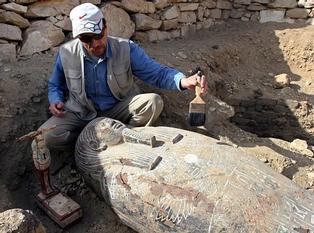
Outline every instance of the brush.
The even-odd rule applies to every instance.
[[[198,83],[195,87],[195,93],[196,97],[190,102],[189,107],[188,121],[190,126],[200,126],[205,124],[205,110],[206,104],[205,102],[200,95],[201,91],[200,83]],[[202,76],[202,72],[199,70],[198,69],[197,74],[198,76]]]

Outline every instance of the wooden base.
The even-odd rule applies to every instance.
[[[40,192],[37,196],[37,202],[40,207],[61,227],[64,228],[72,223],[82,217],[82,211],[78,203],[77,203],[67,196],[61,193],[61,192],[57,192],[50,195],[48,196]]]

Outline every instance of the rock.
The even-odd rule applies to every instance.
[[[269,0],[252,0],[252,3],[255,3],[253,2],[263,4],[267,4],[271,1]]]
[[[215,19],[220,19],[222,15],[222,13],[221,9],[215,9],[211,10],[210,16]]]
[[[314,172],[310,172],[307,174],[309,179],[314,181]]]
[[[178,19],[172,19],[170,20],[166,20],[162,21],[161,30],[166,31],[172,29],[176,29],[178,25]]]
[[[65,31],[72,31],[72,26],[70,18],[67,16],[65,17],[61,20],[53,24],[57,27],[60,28]]]
[[[0,21],[1,23],[5,23],[18,26],[18,27],[23,29],[29,27],[30,24],[28,20],[20,15],[14,12],[6,11],[0,13]]]
[[[143,0],[122,0],[121,3],[121,7],[125,9],[127,11],[135,13],[154,13],[156,9],[154,3],[145,1]]]
[[[227,9],[231,10],[232,9],[232,5],[231,2],[230,2],[226,0],[218,0],[217,2],[217,6],[215,6],[219,9]]]
[[[308,157],[314,157],[314,153],[310,150],[308,149],[308,145],[306,141],[304,140],[298,139],[293,140],[290,145],[292,150],[298,153],[300,153]]]
[[[39,220],[34,215],[31,211],[27,210],[19,209],[10,209],[0,213],[0,220],[1,232],[6,233],[46,233],[45,229]]]
[[[206,1],[201,1],[200,5],[210,9],[216,8],[217,3],[215,2],[217,1],[211,0],[204,0]]]
[[[101,0],[81,0],[81,4],[84,3],[91,3],[95,5],[97,5],[101,4]]]
[[[109,34],[112,36],[120,37],[125,38],[129,38],[134,34],[135,30],[135,25],[133,21],[130,18],[129,14],[122,9],[115,6],[111,4],[106,4],[105,6],[101,8],[102,11],[109,27]]]
[[[52,16],[61,15],[61,14],[69,16],[70,11],[76,6],[80,4],[80,0],[74,0],[70,1],[66,0],[59,0],[57,1],[53,0],[50,0],[46,1],[40,1],[33,4],[29,5],[27,12],[24,16],[31,18],[40,18]]]
[[[234,3],[237,4],[246,5],[250,5],[251,1],[252,0],[234,0]]]
[[[41,21],[34,21],[31,25],[24,33],[24,37],[25,39],[21,50],[20,55],[30,55],[35,53],[38,52],[44,51],[48,49],[58,45],[64,41],[65,37],[65,36],[60,28],[55,27],[51,22],[47,21],[43,21],[39,20]]]
[[[293,8],[295,9],[291,9],[287,10],[286,15],[287,16],[291,18],[298,19],[306,19],[308,16],[308,10],[303,8]]]
[[[230,15],[231,18],[238,19],[242,17],[244,15],[244,11],[246,10],[243,9],[232,9]]]
[[[293,8],[297,7],[297,0],[272,0],[274,1],[270,1],[270,3],[268,5],[269,7],[274,8]]]
[[[196,21],[196,14],[193,12],[187,11],[189,12],[181,12],[179,16],[178,21],[181,23],[195,23]]]
[[[179,51],[178,54],[179,57],[183,59],[187,59],[188,57],[189,56],[185,55],[185,53],[181,51]]]
[[[13,11],[14,12],[23,14],[27,12],[27,6],[22,6],[24,5],[17,4],[13,2],[9,3],[8,3],[1,5],[1,8],[9,11]]]
[[[288,74],[281,74],[277,75],[273,78],[275,78],[275,83],[274,87],[277,88],[281,88],[288,87],[290,84],[291,80]]]
[[[28,4],[36,2],[38,0],[9,0],[12,2],[16,2],[14,3],[25,5],[23,4]]]
[[[166,10],[165,11],[162,16],[163,19],[168,20],[176,18],[180,15],[180,12],[177,6],[172,6],[172,7]]]
[[[271,22],[283,22],[284,17],[285,13],[285,11],[281,10],[263,10],[261,11],[260,12],[260,23]]]
[[[177,6],[179,6],[180,11],[194,11],[198,9],[199,3],[181,3]]]
[[[169,5],[168,0],[153,0],[153,4],[154,3],[156,8],[159,9],[163,9]]]
[[[16,46],[13,44],[0,44],[0,61],[3,62],[12,62],[16,61]]]
[[[157,29],[161,27],[162,21],[161,20],[157,20],[150,17],[144,14],[138,13],[134,15],[133,14],[134,23],[135,21],[136,30],[144,31],[149,30]]]
[[[16,26],[14,26],[6,24],[0,23],[0,37],[1,39],[17,41],[21,41],[22,39],[22,33],[20,29]]]
[[[254,3],[250,4],[247,8],[247,10],[252,11],[259,11],[267,9],[267,7],[261,4],[257,3]]]

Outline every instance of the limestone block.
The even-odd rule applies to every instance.
[[[260,18],[259,12],[254,12],[256,13],[253,13],[250,19],[252,21],[257,22],[261,19]]]
[[[252,0],[252,3],[255,3],[266,4],[270,3],[270,0]]]
[[[250,5],[251,1],[252,0],[234,0],[234,3],[244,5]]]
[[[222,15],[222,13],[221,9],[214,9],[212,10],[211,11],[210,17],[212,18],[219,19],[220,19]]]
[[[12,62],[16,61],[16,45],[7,43],[8,44],[0,44],[0,61],[3,62]]]
[[[115,36],[125,38],[129,38],[134,34],[135,30],[135,25],[133,21],[130,18],[129,14],[121,8],[119,8],[111,4],[106,4],[105,6],[101,8],[102,11],[109,27],[109,33],[111,36]]]
[[[201,7],[198,7],[197,12],[197,18],[199,21],[203,21],[204,19],[205,10],[203,6],[199,6]]]
[[[154,3],[145,1],[143,0],[122,0],[121,3],[121,7],[125,9],[127,11],[135,13],[154,13],[156,9]]]
[[[197,10],[197,9],[199,5],[199,3],[182,3],[178,4],[180,11],[193,11]]]
[[[181,12],[178,18],[178,21],[182,23],[192,23],[196,22],[196,14],[193,12]]]
[[[172,19],[170,20],[165,20],[163,21],[161,26],[161,30],[166,31],[170,30],[171,29],[176,29],[178,25],[178,19]]]
[[[262,10],[264,11],[260,11],[260,23],[271,22],[283,22],[284,17],[285,13],[285,11],[281,10]]]
[[[9,0],[12,2],[16,2],[14,3],[25,5],[23,4],[28,4],[36,2],[38,0],[11,0],[13,1]]]
[[[35,21],[31,23],[30,27],[24,32],[24,40],[20,54],[21,55],[30,55],[35,53],[38,52],[44,51],[48,49],[56,46],[60,44],[64,41],[65,37],[65,36],[60,28],[55,27],[51,22],[47,21],[39,20],[40,21]]]
[[[72,26],[70,18],[67,16],[65,17],[61,20],[53,24],[56,26],[59,28],[60,28],[65,31],[72,31]]]
[[[217,6],[215,6],[219,9],[230,9],[231,11],[232,7],[232,3],[226,0],[218,0],[217,2]]]
[[[5,11],[0,13],[0,23],[5,23],[18,26],[18,27],[23,29],[29,27],[30,24],[28,20],[20,15],[14,12],[9,11]]]
[[[252,11],[257,11],[266,10],[267,8],[266,6],[259,3],[254,3],[250,4],[247,8],[247,10]]]
[[[157,20],[150,17],[144,14],[138,13],[133,15],[133,21],[135,22],[135,26],[136,30],[144,31],[149,30],[157,29],[161,27],[162,21],[161,20]]]
[[[291,150],[293,150],[294,151],[302,154],[309,157],[314,157],[314,155],[312,151],[308,149],[308,145],[306,141],[304,140],[298,139],[296,139],[292,141],[290,145]]]
[[[279,89],[280,88],[288,87],[290,85],[291,79],[288,74],[279,74],[274,77],[275,79],[275,83],[274,87]]]
[[[312,9],[309,14],[309,17],[312,17],[313,19],[314,15],[314,9]]]
[[[208,19],[204,20],[202,23],[201,21],[202,25],[202,28],[207,29],[214,25],[214,20],[212,19]]]
[[[16,26],[0,23],[0,37],[1,39],[17,41],[21,41],[22,39],[22,34],[21,29]]]
[[[206,1],[202,1],[200,4],[205,7],[210,9],[215,8],[216,8],[217,3],[213,0],[204,0]]]
[[[188,2],[188,0],[169,0],[169,3],[175,3]]]
[[[153,0],[154,5],[155,3],[155,8],[158,9],[163,9],[169,5],[169,4],[168,0]]]
[[[1,5],[1,8],[9,11],[13,11],[14,12],[23,14],[27,12],[27,6],[22,6],[24,5],[17,4],[13,2],[9,3],[8,3]]]
[[[274,8],[293,8],[297,7],[297,0],[273,0],[275,1],[271,1],[268,5],[269,7]]]
[[[162,16],[162,18],[168,20],[176,18],[179,16],[180,12],[177,6],[173,6],[171,7],[166,10],[165,11]]]
[[[40,1],[29,5],[27,12],[25,16],[29,18],[45,18],[50,16],[54,16],[62,14],[69,16],[70,11],[76,6],[80,4],[80,0],[74,0],[70,1],[66,0],[49,0],[45,1]]]
[[[228,19],[230,17],[231,11],[232,10],[222,10],[222,19]]]
[[[286,15],[288,17],[296,19],[306,19],[308,16],[308,10],[304,8],[293,8],[295,9],[291,9],[287,10]]]
[[[232,9],[230,15],[231,18],[236,19],[240,19],[244,14],[245,10],[243,9]]]

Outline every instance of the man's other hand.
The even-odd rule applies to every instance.
[[[62,102],[57,102],[59,103],[54,103],[50,104],[49,109],[52,115],[58,117],[63,117],[65,114],[64,107],[64,103]]]
[[[194,75],[187,77],[181,79],[181,87],[185,89],[194,90],[196,85],[198,85],[199,84],[201,88],[201,95],[202,97],[205,93],[206,94],[208,88],[207,83],[207,77],[203,76],[205,75],[199,76],[198,74],[194,74]]]

